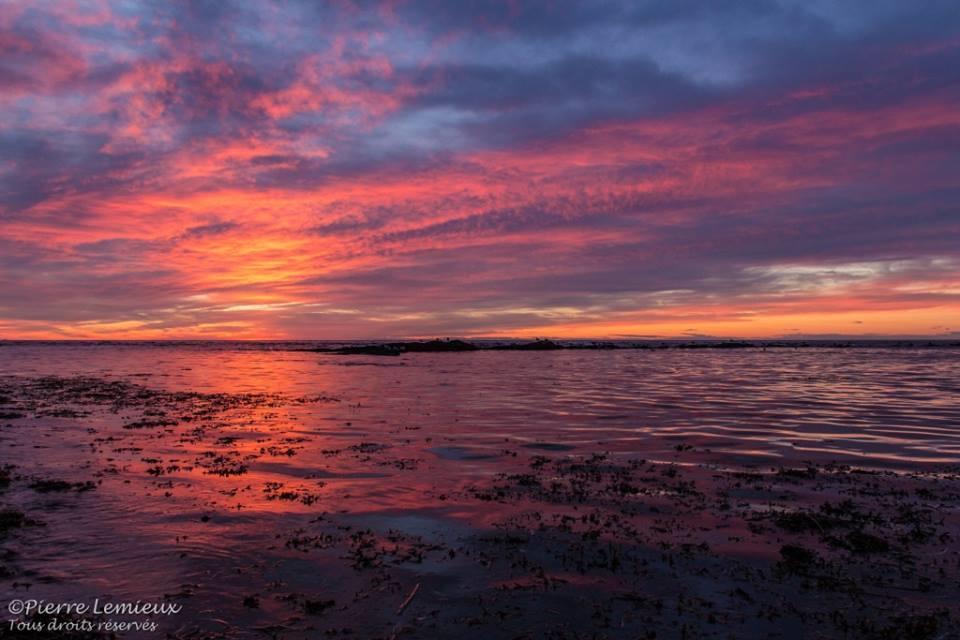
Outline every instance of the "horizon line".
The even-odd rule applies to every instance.
[[[339,338],[293,338],[289,337],[265,338],[229,338],[221,337],[209,338],[193,337],[171,338],[117,338],[103,337],[75,338],[71,337],[55,338],[0,338],[0,343],[82,342],[126,342],[131,343],[154,342],[217,342],[250,343],[293,342],[413,342],[434,340],[520,341],[548,340],[570,342],[651,342],[662,341],[717,342],[750,341],[758,342],[791,341],[949,341],[960,340],[960,334],[944,335],[882,335],[860,334],[812,334],[765,337],[725,336],[640,336],[606,337],[573,337],[551,336],[525,337],[478,336],[387,337]]]

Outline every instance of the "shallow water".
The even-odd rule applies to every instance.
[[[45,522],[43,529],[24,528],[10,543],[20,575],[7,589],[8,598],[28,591],[48,597],[184,598],[189,610],[167,629],[214,628],[237,638],[265,624],[310,635],[309,618],[290,614],[291,602],[330,596],[344,612],[365,598],[388,599],[388,608],[367,608],[369,632],[391,626],[393,609],[416,581],[432,585],[419,599],[457,602],[479,569],[459,556],[422,553],[413,569],[391,555],[399,569],[381,582],[349,567],[371,546],[356,535],[394,536],[393,543],[435,550],[503,526],[505,514],[523,514],[531,505],[494,506],[470,493],[500,474],[520,473],[538,456],[556,460],[608,451],[611,460],[638,460],[710,469],[769,469],[831,462],[901,472],[951,470],[960,460],[960,351],[954,349],[783,349],[423,353],[397,357],[345,356],[220,343],[171,346],[12,344],[0,347],[0,376],[9,387],[50,376],[69,381],[70,394],[47,406],[32,406],[24,397],[9,404],[24,417],[0,421],[0,462],[13,464],[23,481],[6,492],[5,502]],[[150,391],[120,407],[80,391],[90,380],[126,382]],[[97,483],[95,490],[39,492],[25,485],[38,478]],[[308,554],[297,541],[298,534],[340,536],[325,545],[314,540]],[[258,608],[240,606],[244,597],[258,596]]]
[[[712,450],[714,460],[762,464],[779,460],[832,460],[867,466],[908,467],[922,463],[956,464],[960,459],[960,349],[819,349],[507,352],[410,354],[397,358],[333,355],[200,344],[176,347],[64,345],[12,346],[0,349],[0,375],[90,376],[128,380],[154,388],[209,393],[275,393],[297,396],[321,393],[341,399],[343,403],[314,410],[303,428],[328,434],[389,436],[384,427],[415,426],[464,450],[464,456],[440,453],[438,457],[468,459],[497,454],[504,440],[537,448],[605,450],[652,455],[668,454],[678,442]]]

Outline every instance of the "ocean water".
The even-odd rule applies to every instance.
[[[390,628],[389,614],[416,579],[433,586],[417,600],[455,602],[482,578],[453,551],[479,532],[503,530],[505,519],[545,510],[544,505],[504,504],[477,489],[543,462],[603,455],[612,461],[643,461],[713,471],[764,471],[833,463],[899,474],[955,470],[960,458],[960,350],[947,348],[811,348],[428,353],[388,357],[325,354],[299,350],[313,345],[232,343],[130,344],[7,343],[0,348],[0,463],[12,465],[17,478],[3,500],[45,525],[21,530],[8,544],[15,576],[4,582],[8,598],[26,592],[51,598],[180,598],[188,612],[168,625],[167,632],[202,627],[229,631],[230,637],[257,637],[265,626],[312,638],[311,617],[290,613],[312,597],[349,617],[361,606],[371,629]],[[390,543],[444,551],[438,560],[426,553],[411,570],[407,555],[379,582],[386,569],[363,555],[374,547],[355,537],[366,531]],[[41,491],[38,480],[66,481],[75,488]],[[390,607],[371,607],[369,598],[388,598]]]
[[[324,394],[342,401],[310,413],[311,428],[340,430],[350,420],[350,433],[386,440],[397,426],[416,426],[455,448],[481,455],[498,452],[504,440],[533,447],[664,455],[680,443],[695,446],[707,460],[747,464],[829,460],[864,466],[913,468],[917,464],[955,464],[960,462],[960,348],[851,348],[620,351],[488,352],[407,354],[401,357],[347,356],[284,350],[313,346],[305,343],[67,344],[14,344],[0,349],[0,375],[86,377],[129,381],[156,389],[210,393],[275,393],[293,396]]]

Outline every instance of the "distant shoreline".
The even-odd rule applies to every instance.
[[[545,339],[523,342],[472,342],[456,339],[433,339],[435,340],[357,344],[334,347],[323,347],[305,350],[313,352],[352,355],[396,356],[407,353],[430,353],[488,351],[548,351],[571,350],[656,350],[679,349],[684,350],[703,349],[834,348],[866,348],[873,347],[896,348],[960,348],[960,341],[897,341],[853,341],[756,341],[734,340],[672,341],[650,341],[634,342],[612,341],[557,341]]]
[[[943,349],[960,348],[960,340],[939,338],[759,339],[685,339],[675,338],[653,339],[550,339],[544,338],[532,340],[483,338],[464,340],[456,338],[438,338],[429,340],[372,339],[364,340],[237,340],[225,339],[203,340],[196,339],[186,340],[102,340],[80,339],[52,340],[0,339],[0,348],[21,346],[124,347],[202,347],[237,348],[324,353],[346,355],[398,355],[406,353],[444,353],[484,351],[638,350],[691,350],[788,349],[857,348]]]

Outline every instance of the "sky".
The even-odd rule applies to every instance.
[[[716,0],[614,1],[177,2],[0,0],[0,338],[168,339],[340,339],[386,337],[495,336],[578,338],[884,336],[960,337],[960,3],[949,1]]]

